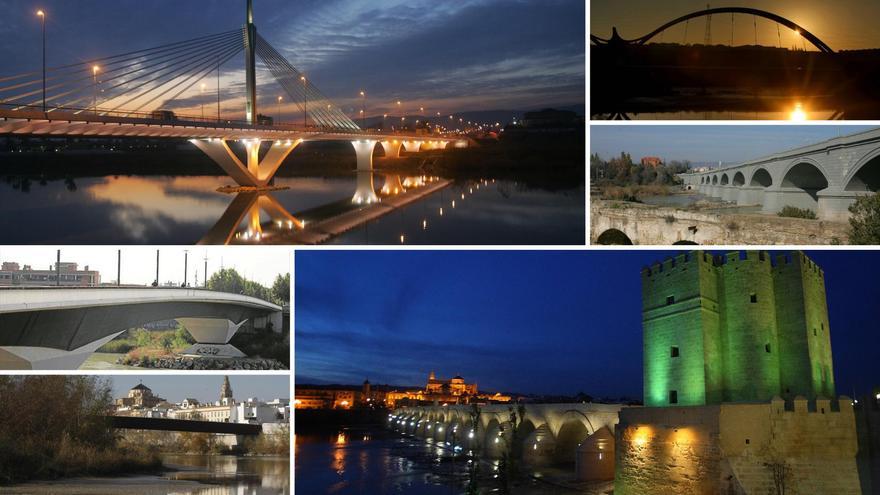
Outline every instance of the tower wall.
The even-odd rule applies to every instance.
[[[705,292],[711,294],[716,282],[711,266],[711,259],[706,260],[701,253],[685,253],[642,270],[642,278],[644,377],[644,403],[649,406],[682,405],[700,405],[706,403],[707,389],[711,390],[717,385],[706,377],[715,378],[716,372],[707,373],[707,359],[705,342],[707,329],[717,328],[717,303],[713,300],[708,300],[703,288],[705,284],[709,286]]]
[[[725,373],[724,402],[760,401],[768,399],[779,393],[779,347],[777,338],[776,309],[771,261],[765,252],[761,251],[728,252],[719,267],[722,292],[722,332],[724,336]]]

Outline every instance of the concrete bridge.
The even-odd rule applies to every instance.
[[[388,416],[388,425],[391,429],[457,450],[481,451],[483,455],[497,460],[507,451],[521,451],[524,462],[531,466],[574,466],[580,480],[606,480],[614,478],[614,430],[622,405],[573,403],[575,404],[527,404],[515,435],[512,434],[511,412],[518,411],[518,405],[497,404],[480,406],[476,429],[472,419],[473,407],[464,405],[407,407],[397,409]]]
[[[183,353],[219,357],[242,357],[243,353],[228,343],[241,326],[250,319],[257,328],[283,328],[283,308],[274,304],[249,296],[198,289],[156,288],[7,288],[0,290],[0,369],[76,369],[96,350],[126,330],[154,321],[177,319],[198,342]]]
[[[760,205],[764,213],[776,214],[786,206],[810,209],[816,213],[819,219],[844,222],[849,216],[848,207],[860,196],[873,194],[880,190],[880,128],[792,149],[762,158],[705,172],[679,175],[686,187],[709,196],[743,205]]]

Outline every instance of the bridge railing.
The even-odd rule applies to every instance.
[[[412,132],[365,129],[355,130],[347,128],[337,128],[322,126],[295,124],[291,123],[253,124],[243,120],[213,118],[188,115],[168,114],[159,117],[154,111],[148,112],[104,109],[100,107],[90,108],[58,106],[44,112],[41,106],[7,102],[0,102],[0,117],[5,119],[16,118],[31,120],[43,120],[112,123],[191,127],[218,129],[241,129],[286,132],[347,134],[356,136],[363,135],[382,135],[421,138],[437,137],[432,134],[420,134]]]

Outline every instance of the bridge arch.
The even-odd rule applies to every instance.
[[[576,462],[578,447],[591,435],[595,432],[595,429],[587,416],[581,412],[576,410],[570,410],[565,412],[562,422],[556,434],[556,446],[554,454],[554,462],[558,464],[564,464],[568,466],[573,466]]]
[[[728,185],[729,183],[729,178],[727,173],[723,173],[720,180],[720,185]]]
[[[745,183],[745,179],[744,175],[742,171],[737,171],[733,177],[732,184],[734,186],[735,186],[739,187],[744,185]]]
[[[612,228],[601,233],[597,238],[597,244],[604,245],[633,245],[634,243],[627,234],[620,230]]]
[[[597,44],[606,44],[612,41],[643,45],[668,28],[694,18],[726,13],[751,15],[764,18],[781,24],[792,30],[796,31],[820,51],[828,53],[834,53],[833,49],[816,36],[801,26],[786,18],[776,14],[759,9],[744,7],[723,7],[719,8],[710,8],[683,15],[664,24],[644,36],[630,40],[624,40],[617,34],[616,27],[613,31],[611,39],[603,39],[591,34],[591,41]]]
[[[771,186],[773,183],[772,177],[768,171],[764,168],[757,168],[752,174],[751,179],[750,177],[749,185],[753,187],[762,187],[766,188]]]
[[[506,448],[505,440],[502,436],[501,422],[496,418],[491,418],[485,428],[483,444],[485,447],[485,451],[490,458],[498,458],[502,457]]]
[[[718,183],[718,176],[716,175],[715,174],[712,178],[712,185],[717,185]]]
[[[780,185],[786,195],[780,206],[792,206],[809,209],[818,212],[818,192],[828,187],[829,183],[827,178],[817,163],[810,160],[801,159],[794,161],[783,174]]]
[[[844,180],[844,190],[850,192],[875,192],[880,191],[880,148],[872,151],[857,162]]]

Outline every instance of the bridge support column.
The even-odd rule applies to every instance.
[[[763,193],[763,188],[754,186],[740,186],[736,200],[737,205],[751,205],[760,204]]]
[[[414,153],[419,151],[422,143],[421,141],[404,141],[403,144],[405,151]]]
[[[851,217],[848,208],[855,202],[858,197],[872,194],[865,192],[854,192],[844,191],[828,192],[822,191],[818,193],[818,208],[817,215],[820,220],[846,222]]]
[[[248,187],[265,188],[271,180],[288,155],[301,143],[302,139],[273,141],[272,146],[261,161],[259,157],[261,139],[245,140],[247,164],[242,163],[229,147],[225,139],[192,139],[191,142],[219,165],[238,185]]]
[[[0,346],[0,369],[17,370],[67,370],[78,369],[96,350],[122,333],[120,331],[70,351],[44,347],[18,346]]]
[[[385,153],[385,158],[400,158],[400,151],[402,144],[400,141],[396,140],[384,141],[380,141],[381,144]]]
[[[738,193],[738,188],[730,185],[725,185],[727,186],[722,186],[721,197],[723,201],[732,202],[736,201]]]
[[[196,343],[183,351],[183,355],[227,358],[246,357],[244,353],[228,343],[234,335],[247,320],[237,323],[224,319],[212,318],[178,318],[177,321],[183,325],[196,341]]]

